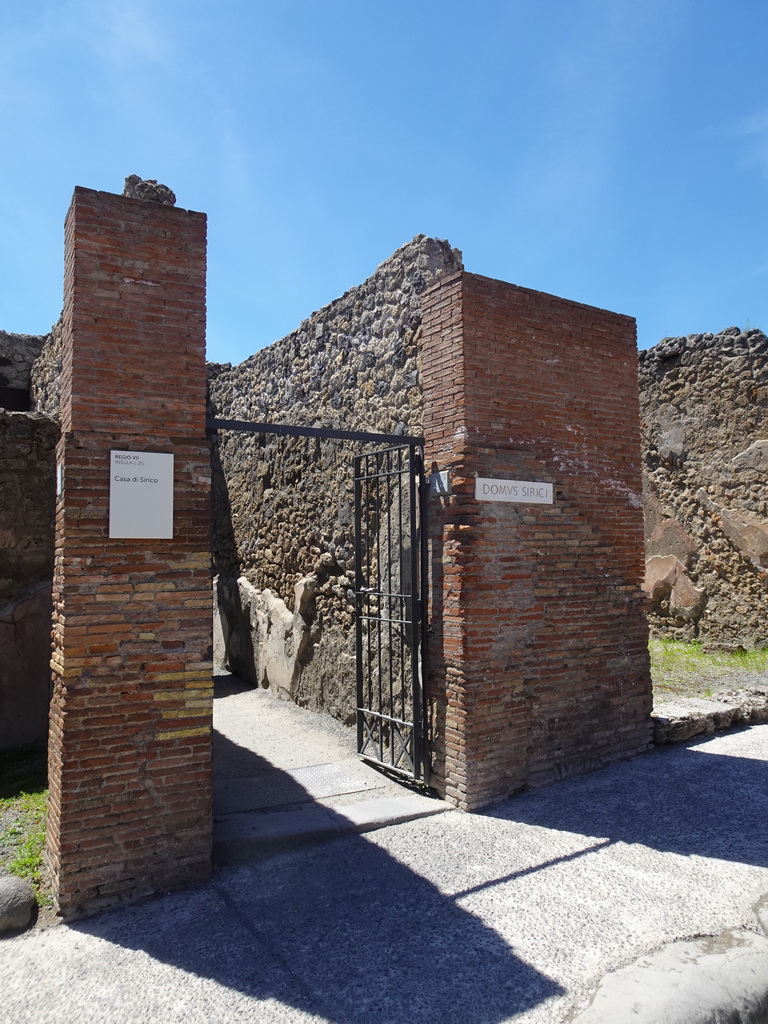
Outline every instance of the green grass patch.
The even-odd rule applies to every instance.
[[[660,695],[710,696],[715,690],[739,685],[739,673],[768,672],[768,649],[730,652],[726,651],[705,651],[699,642],[689,643],[665,639],[651,639],[650,644],[651,672],[655,691]]]
[[[46,752],[44,748],[35,747],[0,754],[0,868],[15,875],[28,879],[34,886],[39,904],[51,905],[51,897],[42,878],[47,793]]]

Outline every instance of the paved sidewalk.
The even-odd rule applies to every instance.
[[[82,922],[0,941],[0,1022],[216,1024],[233,1021],[357,1024],[497,1024],[511,1020],[534,1024],[565,1021],[606,973],[671,941],[740,926],[757,929],[752,909],[768,886],[768,724],[670,749],[502,803],[485,814],[447,813],[291,851],[251,864],[220,870],[209,884]]]

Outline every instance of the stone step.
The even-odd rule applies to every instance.
[[[655,702],[652,714],[654,744],[684,742],[698,735],[715,733],[736,726],[756,724],[768,721],[768,687],[747,687],[731,690],[721,690],[707,698],[685,697]]]
[[[349,834],[358,834],[440,813],[451,809],[450,805],[438,799],[404,791],[399,795],[382,795],[349,801],[349,796],[330,797],[320,802],[315,801],[289,809],[274,809],[225,814],[214,820],[213,862],[219,866],[264,859],[293,848],[310,845]]]

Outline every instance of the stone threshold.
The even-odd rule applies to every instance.
[[[752,687],[719,691],[711,697],[681,697],[674,700],[656,701],[652,713],[654,744],[663,744],[683,742],[700,735],[720,732],[735,726],[744,726],[768,721],[768,687]]]

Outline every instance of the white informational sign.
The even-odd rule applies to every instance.
[[[553,484],[541,482],[510,480],[477,477],[475,487],[475,500],[500,501],[524,503],[554,504]]]
[[[123,451],[114,451],[110,451],[110,473],[109,536],[114,538],[173,539],[173,492],[174,458],[173,454]]]

